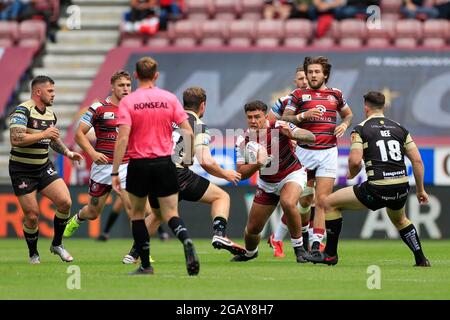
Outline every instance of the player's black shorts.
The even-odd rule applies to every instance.
[[[404,207],[408,197],[409,189],[410,188],[408,183],[393,185],[384,185],[382,186],[369,184],[367,180],[366,182],[360,184],[353,187],[354,192],[359,201],[363,204],[368,208],[374,211],[385,207],[394,210],[398,210]]]
[[[50,160],[42,166],[23,164],[13,161],[9,161],[9,172],[14,192],[16,196],[21,196],[32,192],[35,190],[40,191],[45,188],[54,181],[60,178],[51,161]]]
[[[170,156],[166,157],[156,158],[151,159],[147,158],[139,159],[130,159],[127,171],[126,186],[126,190],[130,193],[138,197],[165,197],[176,193],[179,191],[179,187],[175,165],[173,163]]]
[[[178,182],[180,186],[179,197],[179,201],[184,200],[195,202],[199,201],[203,196],[206,192],[210,184],[210,181],[200,176],[187,168],[177,168],[178,178]],[[153,199],[149,198],[151,207],[156,209],[160,207],[157,199]]]

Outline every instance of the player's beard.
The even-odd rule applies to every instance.
[[[315,90],[320,89],[325,82],[325,79],[321,80],[323,81],[316,80],[318,81],[317,84],[313,85],[310,81],[308,81],[308,85],[310,88]]]
[[[50,99],[46,100],[41,97],[41,99],[40,99],[43,105],[47,107],[49,107],[53,105],[53,101]]]

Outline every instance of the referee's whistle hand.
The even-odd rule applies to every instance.
[[[119,194],[121,191],[121,182],[119,176],[113,176],[112,179],[112,186],[115,192],[117,192]]]

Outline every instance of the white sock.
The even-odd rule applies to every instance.
[[[79,224],[83,223],[85,220],[86,219],[81,219],[80,217],[81,209],[76,215],[76,222]]]
[[[281,220],[276,231],[274,235],[274,241],[282,241],[288,232],[288,228]]]
[[[254,250],[247,250],[247,251],[245,255],[245,256],[249,257],[253,257],[258,251],[258,247]]]
[[[308,230],[309,239],[309,243],[311,244],[313,240],[313,229],[311,226]]]
[[[291,238],[291,243],[293,248],[299,247],[303,246],[303,238],[301,235],[301,237],[297,239]]]
[[[320,243],[322,243],[324,236],[323,234],[315,233],[314,233],[312,238],[312,242],[316,242],[316,241]]]

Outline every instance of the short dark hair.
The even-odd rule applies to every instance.
[[[153,58],[149,57],[144,57],[140,59],[139,59],[136,64],[136,71],[137,75],[140,80],[153,80],[154,77],[157,71],[157,69],[158,63]]]
[[[298,66],[296,69],[296,73],[300,72],[304,72],[305,70],[303,66]]]
[[[248,103],[244,105],[244,108],[245,112],[252,111],[263,111],[265,115],[266,114],[268,107],[265,103],[259,100],[255,100],[255,101],[248,102]]]
[[[206,102],[206,93],[204,89],[200,87],[190,87],[183,92],[183,105],[184,109],[188,110],[192,110],[196,112],[198,112],[201,104],[202,102]]]
[[[43,75],[39,75],[34,78],[31,83],[31,88],[32,90],[35,86],[49,82],[49,83],[54,85],[55,83],[53,79],[47,76]]]
[[[119,79],[123,77],[127,79],[127,80],[131,80],[131,78],[130,74],[126,71],[122,70],[118,70],[112,75],[110,80],[111,82],[111,84],[113,84]]]
[[[332,65],[329,62],[328,58],[327,58],[323,56],[319,56],[315,57],[305,57],[303,65],[306,74],[308,70],[308,66],[314,64],[318,64],[322,66],[324,75],[326,76],[325,83],[327,83],[330,77]]]
[[[383,109],[385,105],[385,97],[383,93],[375,91],[370,91],[364,95],[364,102],[369,108],[376,109]]]

